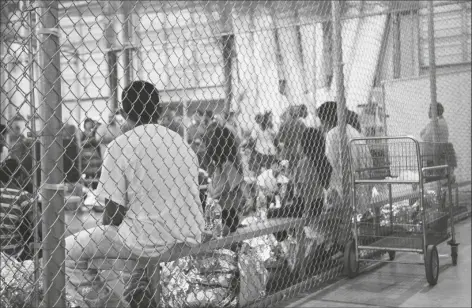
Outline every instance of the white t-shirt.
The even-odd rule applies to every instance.
[[[261,173],[257,178],[257,184],[259,187],[264,189],[272,193],[276,193],[279,189],[278,184],[287,184],[288,180],[286,177],[281,174],[279,174],[276,178],[272,169],[268,169]]]
[[[273,171],[272,169],[268,169],[261,173],[257,178],[257,184],[259,187],[264,189],[273,193],[277,192],[278,188],[277,182],[277,178],[274,176]]]
[[[122,223],[119,227],[119,233],[125,245],[138,255],[142,254],[152,257],[159,255],[165,245],[168,249],[177,243],[185,243],[191,246],[201,243],[201,234],[204,228],[204,220],[199,197],[198,176],[198,161],[196,155],[180,135],[160,125],[141,125],[118,137],[109,144],[104,160],[100,181],[97,190],[98,200],[102,202],[106,198],[124,206],[128,210]]]
[[[253,130],[251,134],[251,138],[255,140],[255,150],[259,153],[266,155],[276,155],[276,149],[274,144],[275,134],[274,130],[269,128],[265,130],[262,130],[259,125],[253,129]]]
[[[343,172],[342,174],[341,138],[339,126],[329,130],[326,136],[326,155],[333,169],[330,182],[330,189],[335,189],[341,199],[343,195],[342,184]],[[353,164],[354,170],[366,168],[371,168],[373,165],[371,154],[368,147],[365,142],[358,141],[350,153],[350,162],[348,162],[349,171],[351,170],[351,166],[349,164]],[[363,213],[367,210],[370,204],[372,187],[369,185],[359,185],[357,188],[357,207],[360,212]],[[353,138],[360,138],[365,137],[350,125],[346,125],[346,129],[347,141]]]

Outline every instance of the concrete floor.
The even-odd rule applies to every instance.
[[[456,225],[457,240],[460,244],[459,249],[458,266],[451,266],[450,247],[444,243],[438,246],[440,257],[440,272],[438,284],[431,288],[426,281],[424,265],[386,264],[361,274],[352,280],[344,279],[336,283],[303,298],[289,303],[284,307],[471,307],[471,221],[470,217]],[[422,260],[422,256],[417,254],[397,253],[397,260],[418,262]]]

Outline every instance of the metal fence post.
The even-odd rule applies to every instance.
[[[435,143],[438,142],[438,135],[437,102],[436,68],[435,55],[435,51],[434,28],[434,4],[432,0],[428,1],[428,30],[429,64],[430,90],[431,100],[431,112],[433,123],[433,140]],[[433,156],[436,157],[436,155]]]
[[[221,37],[222,42],[223,46],[222,51],[223,54],[225,83],[225,100],[224,114],[228,115],[231,109],[233,85],[232,76],[234,49],[234,36],[232,26],[232,7],[226,3],[222,9],[222,29],[224,34]],[[218,7],[221,8],[221,5]]]
[[[116,46],[117,36],[115,29],[115,15],[117,14],[113,2],[107,1],[105,8],[105,17],[106,21],[105,30],[105,41],[107,58],[109,78],[110,97],[110,101],[111,105],[109,107],[111,112],[114,113],[118,110],[118,88],[117,55],[115,50]]]
[[[28,15],[29,15],[29,64],[30,86],[30,100],[31,116],[30,118],[32,135],[34,139],[32,153],[32,160],[33,172],[32,176],[33,192],[36,196],[38,193],[38,180],[37,173],[38,168],[41,168],[36,151],[38,143],[38,139],[36,123],[37,111],[36,107],[35,92],[36,85],[35,72],[37,46],[36,35],[35,31],[37,18],[36,11],[31,9]],[[33,239],[34,245],[33,249],[34,273],[34,281],[36,282],[40,279],[39,252],[36,245],[39,241],[39,228],[41,227],[40,222],[40,214],[38,210],[38,201],[36,197],[33,206]],[[33,305],[38,308],[39,305],[38,290],[38,284],[36,283],[34,288],[34,294]],[[32,8],[34,4],[34,0],[28,1],[28,5]]]
[[[75,70],[78,76],[78,82],[75,83],[76,89],[76,93],[77,109],[76,122],[77,126],[77,130],[75,134],[75,138],[77,138],[77,142],[78,150],[77,157],[74,159],[77,159],[77,167],[81,178],[83,173],[82,158],[82,139],[80,126],[81,124],[81,119],[82,115],[81,114],[82,109],[81,106],[81,95],[84,91],[83,90],[82,79],[80,78],[81,72],[81,64],[80,66],[81,61],[79,51],[74,56],[74,60]]]
[[[7,79],[8,79],[7,72],[7,62],[5,61],[6,56],[2,58],[0,64],[0,88],[1,86],[0,95],[0,124],[7,124],[7,115],[6,117],[8,105],[9,103],[5,88]],[[4,49],[4,43],[0,41],[0,53],[1,55],[5,54]]]
[[[342,39],[341,32],[342,28],[341,21],[341,5],[340,1],[332,1],[333,34],[332,38],[333,40],[333,62],[335,70],[334,74],[336,87],[338,125],[340,130],[341,139],[340,141],[341,147],[342,171],[343,177],[342,181],[343,195],[342,197],[343,201],[343,205],[346,210],[350,206],[349,199],[349,172],[348,159],[349,155],[348,150],[348,142],[346,134],[346,105],[344,87],[343,62],[342,47]]]
[[[5,5],[2,9],[0,13],[0,55],[2,56],[0,60],[0,123],[7,125],[9,119],[9,101],[7,91],[7,84],[9,79],[8,74],[9,62],[9,58],[7,54],[8,48],[7,44],[9,44],[8,41],[10,35],[7,26],[8,23],[10,10],[8,5]]]
[[[124,56],[124,77],[125,81],[124,83],[124,87],[128,86],[131,82],[133,78],[133,65],[134,63],[133,58],[134,50],[132,24],[133,15],[132,8],[132,2],[128,1],[121,1],[121,5],[124,17],[124,21],[122,27],[124,34],[124,44],[123,48]]]
[[[62,156],[63,150],[62,136],[60,132],[62,124],[61,87],[60,54],[58,7],[58,2],[53,0],[44,0],[39,2],[41,13],[39,17],[40,27],[38,31],[39,37],[39,64],[41,73],[39,77],[39,89],[41,97],[40,112],[41,119],[44,123],[41,135],[42,194],[43,210],[42,218],[43,222],[43,239],[42,248],[43,252],[44,288],[44,306],[61,308],[65,307],[65,269],[64,262],[65,258],[64,223],[64,193],[58,184],[62,183],[64,177]]]

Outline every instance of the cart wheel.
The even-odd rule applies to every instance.
[[[396,256],[396,252],[394,251],[388,251],[389,259],[390,261],[394,261]]]
[[[455,267],[457,265],[458,251],[458,246],[451,246],[451,251],[452,263]]]
[[[439,258],[437,249],[435,245],[428,245],[427,248],[425,258],[425,264],[426,276],[428,283],[432,286],[436,285],[438,280],[439,272]]]
[[[349,240],[345,247],[344,252],[344,267],[348,277],[353,278],[357,276],[359,268],[359,264],[356,260],[356,252],[355,241],[353,240]]]

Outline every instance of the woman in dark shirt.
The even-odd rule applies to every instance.
[[[332,168],[325,154],[325,140],[323,134],[320,130],[313,128],[308,128],[303,131],[300,141],[300,151],[303,155],[299,161],[294,174],[295,192],[295,196],[303,203],[304,215],[310,217],[319,215],[322,211],[324,195],[324,190],[328,188],[331,178]]]
[[[239,224],[239,218],[243,213],[246,202],[246,198],[244,192],[244,180],[243,171],[238,151],[237,143],[233,134],[228,128],[216,124],[212,124],[204,138],[207,154],[211,161],[212,167],[210,172],[211,181],[208,192],[209,196],[213,199],[217,199],[222,209],[222,215],[225,226],[232,232],[236,230]]]

